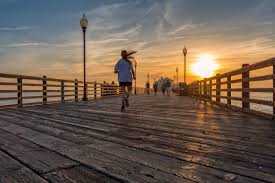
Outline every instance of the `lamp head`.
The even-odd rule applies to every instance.
[[[186,55],[187,53],[187,48],[184,46],[183,50],[183,54]]]
[[[86,30],[88,25],[88,20],[85,15],[84,13],[83,16],[80,21],[80,24],[83,30]]]

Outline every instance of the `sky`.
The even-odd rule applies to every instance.
[[[238,68],[244,63],[253,63],[274,57],[275,49],[275,27],[274,23],[275,17],[275,0],[269,0],[148,0],[46,0],[0,0],[0,72],[7,73],[40,76],[46,75],[50,77],[82,80],[83,70],[82,33],[79,22],[84,12],[89,20],[87,35],[87,81],[116,81],[117,77],[113,72],[114,65],[120,57],[120,50],[125,49],[137,50],[136,58],[138,63],[138,84],[143,86],[146,80],[146,76],[149,72],[151,79],[163,76],[174,77],[176,68],[179,67],[179,80],[183,81],[183,57],[182,50],[185,45],[188,49],[187,60],[187,78],[188,82],[198,78],[191,71],[191,65],[195,63],[201,54],[212,54],[219,67],[216,73],[221,73]]]

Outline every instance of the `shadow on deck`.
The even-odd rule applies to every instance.
[[[81,183],[100,182],[165,182],[169,183],[184,182],[245,182],[249,183],[264,182],[275,182],[275,122],[252,115],[237,112],[187,97],[136,96],[131,98],[130,108],[124,113],[120,112],[120,98],[116,97],[86,102],[76,102],[27,107],[20,109],[0,109],[0,182],[6,183],[11,182],[53,182],[60,183],[77,182]]]

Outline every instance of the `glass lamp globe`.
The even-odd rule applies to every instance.
[[[186,55],[187,53],[187,48],[185,47],[184,46],[183,53],[184,54]]]
[[[85,30],[87,28],[88,24],[88,20],[85,15],[84,13],[83,16],[81,20],[80,19],[80,24],[83,30],[84,29]]]

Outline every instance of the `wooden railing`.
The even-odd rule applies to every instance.
[[[268,60],[257,63],[251,65],[247,64],[243,64],[242,68],[229,72],[222,74],[217,74],[216,76],[198,81],[195,81],[189,84],[189,95],[213,102],[219,104],[224,105],[236,109],[265,116],[266,117],[270,117],[274,119],[275,113],[275,58],[273,58]],[[251,97],[251,93],[268,93],[274,96],[269,99],[271,100],[266,100],[265,98],[257,99]],[[251,104],[254,104],[264,106],[268,106],[272,109],[270,111],[260,110],[251,109]],[[262,82],[261,84],[257,84],[255,88],[250,87],[252,82]],[[261,72],[256,76],[251,76],[252,70],[254,74],[255,71]],[[238,97],[232,95],[233,92],[239,92],[241,95]],[[232,102],[235,101],[240,101],[240,105],[233,105]],[[266,84],[263,83],[268,82],[272,83],[270,87]],[[236,79],[233,78],[239,75],[240,77]],[[237,87],[233,87],[233,85],[240,85]],[[222,95],[223,92],[226,95]]]
[[[77,101],[82,100],[83,95],[84,83],[83,81],[73,80],[68,80],[51,78],[47,78],[46,76],[41,77],[27,76],[22,75],[6,74],[0,73],[0,108],[7,107],[21,107],[24,105],[45,104],[54,102]],[[118,85],[93,82],[87,82],[87,91],[89,99],[94,99],[109,96],[113,96],[120,95],[120,90]]]

